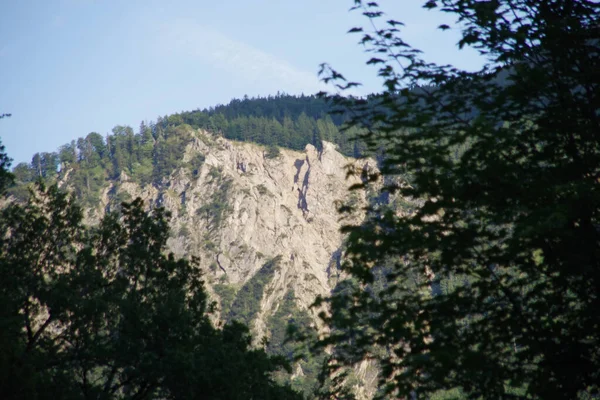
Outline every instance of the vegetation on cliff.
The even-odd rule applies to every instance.
[[[341,153],[357,156],[363,155],[365,145],[352,139],[358,136],[359,129],[344,130],[339,128],[343,118],[329,116],[327,103],[315,96],[298,96],[280,95],[275,97],[232,100],[228,105],[160,117],[155,122],[141,123],[137,132],[129,126],[115,126],[110,134],[105,137],[98,133],[94,132],[62,146],[55,152],[35,153],[30,163],[19,163],[13,171],[18,185],[9,190],[16,198],[25,199],[28,193],[26,186],[40,178],[51,181],[64,176],[68,170],[68,183],[82,203],[91,206],[98,205],[101,190],[107,186],[106,181],[118,179],[123,175],[142,186],[151,184],[160,187],[164,179],[180,167],[188,167],[193,173],[201,164],[203,159],[195,159],[186,164],[183,160],[184,149],[193,140],[193,129],[202,129],[232,140],[253,142],[267,146],[266,158],[277,157],[279,147],[301,150],[309,143],[320,149],[322,139],[338,144]]]

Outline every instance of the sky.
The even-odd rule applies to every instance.
[[[349,12],[353,0],[170,0],[20,0],[3,2],[0,6],[0,113],[11,113],[12,117],[0,120],[0,138],[14,164],[30,161],[34,152],[57,151],[59,146],[92,132],[107,134],[115,125],[130,125],[136,130],[140,123],[173,113],[224,104],[235,98],[273,95],[280,91],[290,94],[309,94],[332,89],[321,82],[317,75],[320,63],[327,62],[350,80],[364,83],[354,94],[363,95],[381,90],[381,83],[374,68],[364,65],[369,57],[358,44],[359,36],[346,33],[351,28],[367,22],[358,12]],[[443,23],[453,26],[454,16],[422,9],[420,0],[381,0],[379,4],[389,17],[406,23],[402,33],[403,40],[424,51],[424,59],[470,70],[477,69],[483,62],[474,50],[458,51],[459,29],[440,32],[436,27]]]

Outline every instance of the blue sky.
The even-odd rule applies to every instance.
[[[116,125],[132,125],[137,131],[140,121],[156,120],[156,116],[226,103],[233,98],[274,94],[278,91],[295,94],[316,92],[326,88],[317,78],[318,64],[328,62],[350,79],[364,83],[358,94],[379,91],[380,85],[374,69],[363,65],[368,58],[357,43],[359,36],[346,34],[349,29],[364,22],[357,12],[349,13],[352,0],[222,0],[218,1],[196,0],[21,0],[4,2],[0,7],[0,113],[11,112],[13,117],[0,120],[0,137],[15,165],[19,162],[29,162],[34,152],[55,151],[59,146],[93,131],[106,134]],[[452,16],[421,9],[419,0],[384,0],[379,3],[389,16],[406,24],[402,34],[405,40],[424,51],[426,59],[469,69],[476,69],[482,62],[473,50],[457,51],[458,32],[441,33],[434,28],[443,23],[453,24]]]

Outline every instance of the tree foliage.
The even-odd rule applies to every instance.
[[[370,101],[332,96],[351,118],[350,123],[368,129],[363,138],[370,146],[385,150],[380,175],[365,176],[363,187],[378,193],[363,224],[345,228],[350,235],[345,269],[355,279],[328,299],[333,313],[326,319],[334,329],[323,344],[337,346],[330,364],[333,369],[372,357],[379,360],[382,395],[424,398],[446,389],[470,398],[574,398],[597,395],[600,378],[600,140],[599,10],[596,2],[581,0],[532,1],[528,0],[423,0],[424,8],[437,8],[456,17],[462,35],[458,45],[478,49],[486,65],[476,73],[426,62],[420,52],[401,39],[402,22],[386,19],[376,3],[355,0],[355,8],[368,19],[367,27],[353,28],[373,57],[367,62],[377,67],[386,89]],[[356,85],[326,65],[323,76],[342,90]],[[385,199],[395,199],[416,205],[410,209],[394,208]]]
[[[226,317],[227,322],[236,321],[246,324],[250,324],[255,318],[260,311],[260,307],[261,301],[264,295],[265,288],[272,280],[281,260],[281,256],[279,255],[265,262],[256,274],[241,287],[231,305],[229,313]]]
[[[325,357],[325,353],[311,354],[310,347],[318,341],[316,330],[311,328],[315,323],[307,311],[299,308],[296,302],[294,291],[288,290],[274,312],[267,320],[267,327],[269,331],[269,337],[266,349],[268,354],[283,356],[291,362],[296,361],[296,375],[291,379],[290,373],[278,372],[281,382],[291,382],[292,388],[304,394],[308,398],[314,398],[318,387],[318,378]]]
[[[314,96],[297,96],[279,95],[274,97],[234,99],[229,104],[203,110],[197,110],[158,118],[155,122],[141,123],[137,133],[129,126],[115,126],[110,135],[103,136],[94,132],[62,146],[55,152],[35,153],[30,163],[21,163],[14,167],[18,185],[9,190],[17,199],[24,200],[27,196],[27,186],[41,178],[50,183],[60,179],[73,190],[79,200],[87,206],[98,206],[102,190],[108,186],[108,181],[131,180],[143,186],[150,185],[163,189],[164,179],[183,166],[196,173],[202,160],[194,159],[187,163],[183,161],[186,147],[194,140],[194,129],[203,129],[232,140],[253,142],[267,146],[269,151],[264,155],[269,158],[278,156],[278,146],[302,151],[308,143],[321,150],[323,140],[336,143],[343,154],[357,156],[364,154],[365,147],[352,143],[352,138],[359,136],[359,129],[340,130],[339,126],[346,116],[328,116],[329,107],[325,101]]]
[[[146,212],[140,199],[122,205],[122,212],[107,214],[96,228],[82,225],[82,211],[73,198],[54,187],[40,184],[25,203],[8,202],[0,211],[0,368],[0,396],[4,399],[154,399],[193,399],[200,398],[223,399],[297,399],[302,398],[286,386],[276,385],[270,374],[287,365],[283,358],[268,356],[262,349],[252,349],[248,328],[236,322],[216,330],[209,318],[210,308],[199,271],[194,261],[178,260],[165,251],[169,234],[167,213],[159,208]],[[5,190],[8,163],[5,155],[0,149],[1,192]]]
[[[0,196],[4,195],[6,190],[14,181],[14,175],[9,172],[9,168],[11,164],[12,160],[8,157],[4,150],[6,149],[0,140]]]

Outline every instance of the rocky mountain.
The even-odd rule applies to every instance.
[[[317,295],[328,295],[338,281],[343,239],[340,228],[343,223],[359,222],[358,215],[354,221],[341,221],[337,208],[340,201],[350,201],[359,204],[365,202],[365,196],[347,189],[360,178],[348,175],[347,167],[358,169],[371,168],[368,161],[358,161],[340,154],[334,144],[323,141],[321,151],[309,144],[301,151],[267,148],[258,144],[231,141],[203,130],[189,128],[191,139],[185,148],[180,165],[158,185],[141,184],[123,172],[115,180],[107,180],[100,192],[100,203],[88,209],[87,220],[92,224],[104,213],[114,209],[119,201],[141,197],[149,207],[163,206],[172,213],[170,248],[179,257],[198,257],[200,268],[204,271],[207,288],[218,304],[218,321],[227,322],[235,319],[250,325],[257,342],[266,337],[273,352],[291,352],[290,347],[284,343],[287,322],[310,324],[321,330],[315,310],[310,308]],[[315,382],[317,362],[307,360],[296,365],[294,375],[313,382],[300,384],[300,389]],[[61,185],[70,187],[69,169],[62,172]]]
[[[267,285],[256,324],[257,332],[263,332],[264,315],[275,310],[288,289],[293,289],[299,306],[306,310],[317,294],[329,294],[338,267],[342,237],[339,231],[341,224],[336,204],[349,196],[348,188],[357,178],[347,177],[346,166],[352,163],[361,168],[369,163],[355,161],[340,154],[332,143],[324,142],[320,153],[310,143],[302,153],[281,148],[276,156],[269,156],[262,146],[249,143],[233,142],[200,130],[193,133],[195,137],[185,150],[184,162],[191,160],[200,153],[205,160],[195,172],[181,167],[164,181],[164,192],[153,186],[141,187],[122,173],[120,179],[105,189],[102,202],[95,215],[109,207],[108,193],[126,193],[130,198],[140,197],[150,204],[163,206],[173,214],[171,248],[179,256],[199,256],[201,267],[206,270],[208,283],[222,282],[237,288],[250,280],[268,260],[279,257],[279,261],[271,283]]]

